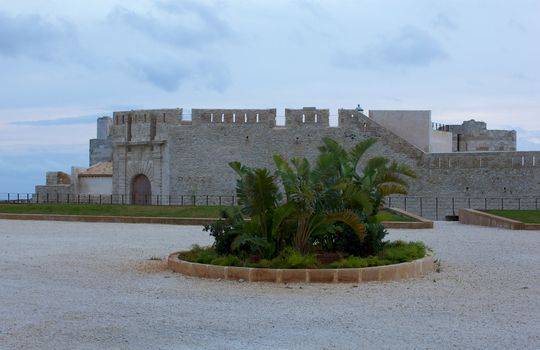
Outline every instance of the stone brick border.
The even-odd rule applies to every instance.
[[[490,227],[494,227],[507,229],[514,230],[540,230],[540,224],[529,224],[525,223],[515,220],[472,209],[459,209],[459,221],[461,224],[476,225]]]
[[[424,276],[436,270],[436,260],[432,255],[411,262],[382,266],[362,268],[327,269],[284,269],[250,268],[212,265],[188,262],[178,258],[178,252],[168,255],[168,267],[174,271],[189,276],[203,278],[255,282],[292,283],[353,283],[395,281]]]

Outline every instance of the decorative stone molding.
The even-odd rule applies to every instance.
[[[215,265],[195,263],[182,260],[178,257],[179,251],[170,255],[168,259],[168,265],[169,269],[187,276],[212,279],[239,280],[250,282],[299,283],[353,283],[394,281],[425,276],[435,271],[437,262],[433,256],[427,256],[421,259],[405,263],[373,267],[361,268],[327,269],[285,269],[251,268]]]

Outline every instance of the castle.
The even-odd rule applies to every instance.
[[[273,168],[272,156],[277,153],[289,158],[300,157],[315,158],[322,138],[328,135],[349,148],[362,139],[374,137],[380,140],[369,151],[365,158],[378,155],[409,165],[417,172],[418,178],[411,181],[410,195],[424,200],[409,201],[409,208],[428,217],[451,213],[457,205],[481,206],[474,201],[481,199],[486,206],[489,198],[511,198],[535,196],[540,191],[540,152],[516,152],[516,131],[488,130],[485,123],[471,120],[459,125],[439,125],[431,123],[431,111],[395,111],[373,110],[366,115],[357,109],[338,109],[338,127],[329,126],[329,109],[305,108],[299,109],[285,109],[285,125],[276,125],[277,109],[193,109],[191,120],[184,120],[182,109],[135,110],[113,113],[113,118],[105,117],[98,119],[98,138],[90,141],[90,168],[73,168],[70,175],[58,172],[47,173],[47,185],[36,187],[36,193],[40,198],[51,197],[66,201],[99,195],[101,199],[115,203],[156,204],[185,204],[184,200],[195,200],[199,204],[223,204],[234,199],[236,175],[227,165],[230,161],[239,161],[248,166]]]

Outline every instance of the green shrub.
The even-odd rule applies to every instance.
[[[357,268],[388,265],[411,261],[424,257],[426,253],[426,248],[422,242],[410,242],[397,241],[387,244],[382,252],[378,255],[373,255],[365,257],[350,256],[330,264],[330,268]]]
[[[210,263],[214,265],[227,266],[244,266],[244,265],[243,261],[239,258],[233,255],[226,255],[228,256],[223,256],[215,258]]]
[[[227,255],[233,253],[231,246],[241,231],[239,228],[245,223],[241,213],[237,207],[232,207],[230,211],[223,209],[220,211],[221,219],[211,224],[205,225],[203,230],[211,233],[209,234],[215,238],[214,246],[216,251],[219,255]]]
[[[213,247],[201,247],[198,245],[193,245],[191,250],[179,253],[179,257],[184,260],[188,261],[193,262],[208,264],[218,257],[218,255]]]
[[[383,257],[393,263],[398,263],[410,261],[422,258],[426,255],[426,249],[425,245],[421,242],[410,242],[396,241],[388,244],[387,245],[383,252]]]
[[[338,261],[332,262],[330,265],[331,268],[359,268],[368,267],[369,265],[367,259],[353,256],[350,256],[350,257],[342,259]]]
[[[271,260],[271,267],[276,268],[288,268],[292,269],[309,268],[317,268],[320,264],[314,255],[303,255],[291,247],[286,247],[288,248],[283,249],[279,256]]]
[[[382,224],[376,223],[365,223],[366,231],[365,237],[363,241],[360,240],[358,236],[350,227],[344,226],[339,234],[335,235],[335,241],[334,245],[338,251],[342,251],[355,256],[366,256],[375,255],[381,252],[384,248],[386,243],[384,239],[388,233]]]

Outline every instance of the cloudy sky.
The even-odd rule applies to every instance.
[[[316,106],[330,109],[335,116],[339,107],[352,108],[359,103],[367,109],[431,109],[434,122],[454,123],[473,118],[486,121],[489,128],[510,128],[518,130],[519,149],[540,149],[540,44],[540,0],[497,1],[451,0],[331,0],[323,1],[291,0],[287,1],[115,0],[70,1],[58,0],[0,0],[0,192],[32,191],[35,184],[43,184],[46,170],[69,170],[71,165],[88,165],[88,139],[95,137],[95,118],[113,111],[138,108],[275,107],[282,116],[284,107]]]

